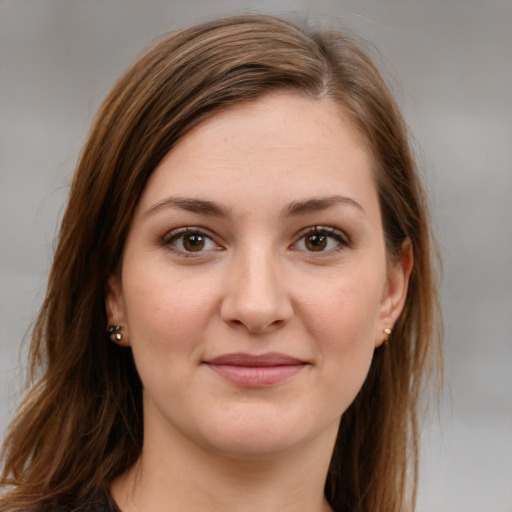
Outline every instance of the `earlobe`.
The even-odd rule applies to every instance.
[[[125,309],[121,285],[119,277],[115,274],[111,274],[107,281],[105,289],[105,305],[108,324],[107,331],[111,340],[117,344],[123,346],[129,346],[128,335],[127,330]]]
[[[402,244],[400,252],[396,260],[390,266],[388,274],[385,292],[381,304],[379,319],[375,342],[375,346],[378,347],[389,338],[388,329],[392,330],[403,309],[406,300],[410,275],[413,267],[413,250],[411,241],[408,237]]]

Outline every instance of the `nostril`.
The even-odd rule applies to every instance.
[[[249,332],[255,334],[261,334],[271,332],[278,329],[286,323],[284,320],[280,319],[268,322],[264,321],[255,321],[234,319],[230,322],[233,327],[241,327],[245,329]]]

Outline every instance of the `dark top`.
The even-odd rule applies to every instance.
[[[38,508],[35,512],[111,512],[122,512],[117,506],[110,493],[106,488],[88,499],[81,504],[79,503],[72,506],[47,506]]]
[[[110,493],[107,489],[106,489],[96,495],[90,502],[71,512],[121,512],[117,506]]]

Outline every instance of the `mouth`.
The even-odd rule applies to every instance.
[[[222,378],[238,386],[254,388],[271,386],[287,380],[299,373],[308,364],[307,362],[284,354],[276,353],[270,353],[259,355],[253,355],[242,353],[234,353],[230,354],[225,354],[203,362],[206,364]]]

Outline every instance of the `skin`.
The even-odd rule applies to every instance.
[[[123,344],[130,345],[144,386],[144,447],[138,464],[112,484],[112,494],[123,510],[321,511],[330,510],[323,496],[323,487],[340,419],[364,383],[375,350],[385,339],[384,329],[393,326],[403,307],[412,260],[410,244],[405,243],[400,257],[391,264],[387,258],[371,157],[363,140],[334,103],[327,99],[312,100],[293,93],[278,93],[225,110],[185,136],[155,170],[141,196],[125,246],[121,273],[110,277],[105,301],[110,323],[123,325]],[[272,385],[245,385],[227,380],[206,362],[230,352],[257,355],[271,352],[292,356],[302,362],[299,372]]]

